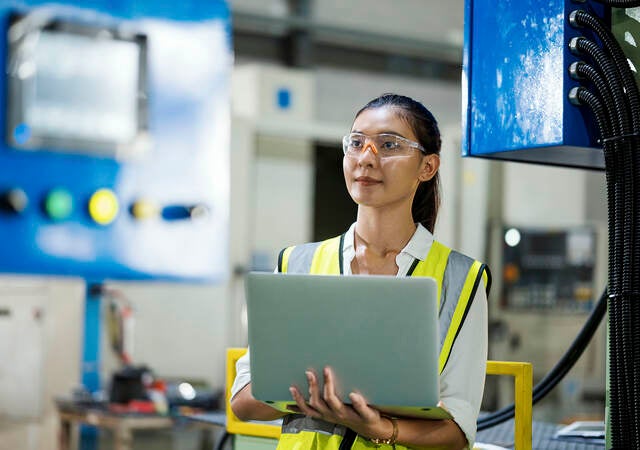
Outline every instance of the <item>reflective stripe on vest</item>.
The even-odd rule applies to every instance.
[[[292,414],[284,417],[281,436],[276,450],[364,450],[385,449],[408,450],[408,448],[400,444],[392,446],[383,444],[375,444],[344,426],[330,423],[299,414]]]
[[[293,247],[288,247],[281,251],[278,260],[278,271],[284,273],[320,274],[327,275],[339,275],[343,273],[342,268],[342,247],[344,239],[344,234],[342,235],[322,242],[308,243]]]
[[[428,276],[434,278],[438,285],[440,345],[439,370],[441,374],[450,356],[451,350],[475,295],[480,279],[484,280],[488,295],[489,286],[488,282],[489,276],[488,269],[485,265],[447,247],[434,240],[426,260],[417,262],[414,269],[409,275],[414,276]]]
[[[407,275],[414,276],[428,276],[435,279],[438,287],[440,343],[439,370],[441,374],[448,361],[454,343],[463,324],[481,280],[484,282],[488,297],[490,286],[490,273],[485,265],[447,247],[434,240],[425,261],[416,260]],[[322,242],[310,243],[284,249],[280,254],[278,260],[278,271],[285,273],[338,275],[343,273],[342,251],[344,239],[343,235]],[[343,450],[341,444],[347,428],[338,425],[330,424],[321,420],[299,415],[290,415],[285,418],[277,450],[315,449],[320,450]],[[361,450],[367,448],[392,447],[384,445],[377,445],[356,435],[354,444],[349,448]],[[396,444],[395,449],[405,449],[406,447]]]

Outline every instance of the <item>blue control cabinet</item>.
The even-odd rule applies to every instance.
[[[605,168],[601,147],[596,140],[597,128],[593,119],[585,109],[573,106],[568,99],[568,91],[578,84],[568,76],[568,66],[577,59],[570,51],[568,45],[572,37],[580,34],[569,25],[568,18],[572,10],[586,7],[602,17],[603,7],[594,2],[585,3],[568,0],[497,2],[485,0],[467,0],[465,4],[465,34],[463,58],[463,109],[463,155],[564,166],[598,169]]]
[[[229,9],[225,1],[84,0],[51,2],[29,0],[0,2],[1,63],[4,67],[0,95],[0,217],[0,272],[76,276],[91,280],[171,280],[215,281],[226,277],[228,246],[230,124],[229,87],[232,61]]]

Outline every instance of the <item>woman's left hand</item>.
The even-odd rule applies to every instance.
[[[337,395],[335,389],[335,376],[329,367],[325,367],[323,372],[324,378],[324,388],[320,390],[316,374],[311,371],[306,372],[309,388],[309,399],[308,403],[296,387],[290,387],[290,391],[299,409],[300,413],[329,422],[343,425],[353,430],[360,435],[372,438],[389,437],[393,431],[393,426],[390,421],[382,417],[379,411],[368,406],[363,396],[353,392],[348,394],[353,406],[345,404]]]

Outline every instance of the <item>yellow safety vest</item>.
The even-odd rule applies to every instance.
[[[439,369],[441,374],[446,365],[456,338],[462,326],[480,282],[483,281],[488,295],[490,287],[490,273],[487,266],[447,247],[434,240],[425,261],[415,260],[409,271],[407,276],[428,276],[435,279],[438,287],[440,343]],[[392,446],[375,444],[345,427],[298,414],[291,414],[284,418],[281,436],[277,450],[360,450]],[[284,273],[297,273],[327,275],[343,275],[343,235],[325,241],[305,244],[286,248],[280,252],[278,260],[278,271]],[[396,450],[402,450],[407,448],[396,443]]]

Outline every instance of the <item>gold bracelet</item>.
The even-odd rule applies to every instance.
[[[369,439],[372,443],[377,444],[395,445],[398,434],[398,426],[397,419],[386,415],[381,415],[382,418],[385,418],[391,421],[393,427],[393,431],[391,437],[385,439],[383,438],[371,438]]]

